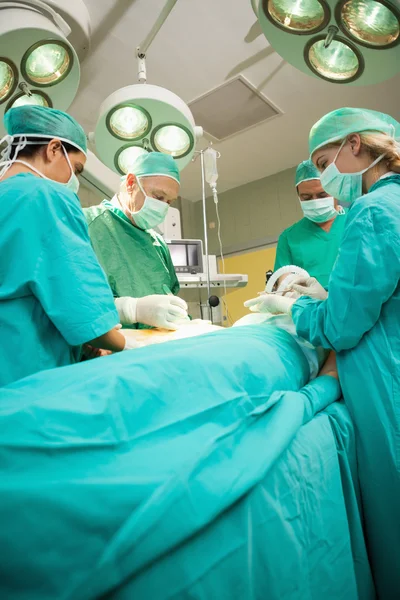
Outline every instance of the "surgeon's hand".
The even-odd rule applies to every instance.
[[[250,308],[251,312],[278,314],[289,314],[294,303],[295,303],[296,299],[284,297],[277,294],[263,294],[258,297],[245,302],[243,306]]]
[[[326,300],[328,296],[328,293],[322,286],[314,277],[310,277],[306,278],[302,276],[299,276],[292,281],[288,286],[297,292],[302,296],[307,296],[314,299],[319,300]]]
[[[151,295],[141,298],[135,298],[125,297],[116,299],[115,302],[121,322],[125,325],[130,325],[134,323],[141,323],[149,326],[171,330],[177,330],[181,324],[189,321],[186,302],[180,298],[172,295]]]

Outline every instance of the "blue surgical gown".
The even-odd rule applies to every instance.
[[[1,225],[0,252],[0,387],[41,370],[71,364],[79,358],[79,346],[105,333],[119,322],[110,288],[90,244],[86,223],[77,196],[58,183],[42,179],[28,173],[22,173],[0,182],[0,221]]]
[[[400,175],[393,175],[378,181],[367,194],[356,201],[350,210],[338,258],[329,282],[329,298],[323,302],[304,298],[298,299],[293,308],[293,317],[298,333],[315,345],[337,350],[338,369],[344,397],[356,427],[359,470],[368,547],[374,575],[380,600],[397,600],[400,596],[400,284]]]

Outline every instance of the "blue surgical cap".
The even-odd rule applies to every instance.
[[[342,108],[333,111],[327,114],[318,121],[312,128],[309,135],[309,149],[311,158],[316,150],[331,143],[345,139],[349,135],[353,133],[370,132],[378,132],[385,133],[391,137],[398,140],[400,139],[400,125],[397,121],[387,114],[367,109],[349,108]]]
[[[4,119],[4,123],[7,133],[12,136],[24,135],[28,137],[48,138],[49,139],[57,138],[70,144],[86,154],[87,152],[87,144],[85,132],[75,119],[66,113],[58,110],[44,107],[28,105],[25,105],[13,108],[6,112]]]
[[[129,172],[137,177],[156,176],[165,176],[173,179],[180,183],[180,175],[178,167],[175,160],[169,155],[158,152],[151,152],[140,155],[129,169]]]
[[[311,160],[308,159],[299,164],[296,170],[295,181],[295,185],[296,187],[301,183],[305,181],[320,179],[320,173]]]

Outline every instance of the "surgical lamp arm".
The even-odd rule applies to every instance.
[[[165,5],[160,14],[149,33],[140,45],[136,49],[136,54],[138,61],[138,81],[141,83],[146,83],[147,77],[146,66],[145,61],[146,57],[146,53],[154,39],[177,2],[177,0],[167,0]]]
[[[158,32],[161,28],[165,21],[176,4],[177,0],[167,0],[167,1],[158,18],[149,33],[143,41],[139,46],[137,50],[139,56],[145,57],[147,51]]]

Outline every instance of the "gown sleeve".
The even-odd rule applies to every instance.
[[[361,339],[378,321],[383,306],[393,294],[399,282],[400,274],[400,233],[395,203],[386,203],[380,196],[377,202],[359,201],[351,209],[338,257],[330,278],[328,300],[318,301],[302,297],[293,305],[292,314],[298,334],[317,346],[333,349],[338,352],[355,347]]]

